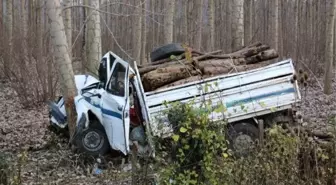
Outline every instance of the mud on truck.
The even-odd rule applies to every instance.
[[[77,114],[75,145],[82,151],[93,155],[104,154],[113,149],[126,155],[130,153],[130,146],[135,144],[139,154],[153,153],[154,149],[150,138],[157,137],[169,137],[173,130],[169,118],[161,113],[168,108],[164,105],[164,101],[173,102],[189,102],[193,99],[195,108],[200,107],[203,101],[210,99],[214,105],[221,103],[225,105],[226,109],[224,113],[211,112],[208,117],[214,121],[227,120],[228,131],[230,135],[230,142],[233,143],[234,150],[246,146],[239,142],[243,137],[248,145],[260,137],[261,129],[273,123],[286,122],[294,123],[298,121],[298,113],[295,109],[301,98],[298,84],[293,78],[295,70],[291,59],[286,60],[252,70],[213,77],[181,85],[145,92],[143,86],[137,63],[132,68],[128,63],[112,52],[108,52],[102,57],[99,68],[99,79],[89,75],[75,75],[75,81],[78,93],[74,100]],[[60,129],[67,129],[67,123],[64,100],[61,96],[56,102],[50,102],[50,122],[53,127]],[[217,89],[211,89],[207,92],[201,91],[206,85],[216,83]],[[240,109],[241,103],[245,104],[246,110]]]

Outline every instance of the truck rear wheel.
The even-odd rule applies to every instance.
[[[230,124],[228,129],[229,145],[231,149],[232,149],[237,156],[247,156],[255,147],[256,142],[259,138],[259,131],[257,127],[253,124],[248,122],[241,122],[231,125]]]
[[[102,126],[100,126],[100,123],[91,123],[91,125],[78,136],[76,140],[78,148],[79,148],[79,152],[84,153],[95,156],[102,155],[106,154],[109,150],[110,148],[108,139],[106,134]]]

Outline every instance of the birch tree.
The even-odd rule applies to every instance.
[[[75,121],[74,116],[75,118],[74,101],[74,96],[76,96],[76,88],[74,80],[74,75],[71,61],[69,55],[68,51],[68,47],[65,33],[63,20],[61,14],[61,9],[60,0],[45,0],[46,4],[47,14],[50,21],[50,31],[51,41],[53,48],[53,55],[56,61],[55,62],[59,71],[61,88],[65,103],[67,118],[69,128],[70,138],[71,139],[74,132],[75,126]]]
[[[326,67],[325,73],[324,92],[326,94],[331,94],[332,92],[332,83],[333,69],[334,49],[334,29],[336,13],[336,0],[332,0],[327,7],[331,8],[330,12],[327,18],[328,19],[327,28],[327,33],[325,58],[326,62],[325,69]]]
[[[88,72],[95,76],[97,76],[98,71],[97,71],[100,60],[102,56],[101,32],[100,17],[99,12],[90,8],[89,7],[87,16],[89,16],[87,26],[87,39],[86,43],[87,45],[87,49],[86,54],[87,52],[87,58]],[[99,9],[99,0],[90,0],[89,2],[91,7],[95,9]]]
[[[165,27],[164,32],[164,42],[165,44],[172,43],[173,41],[173,31],[175,8],[175,0],[164,0],[164,7],[167,8],[167,14],[168,15],[164,16],[164,23]]]
[[[232,50],[236,50],[243,46],[244,44],[244,0],[235,0],[231,2],[232,4],[231,8],[232,12],[231,14],[232,18],[232,44],[231,46]]]

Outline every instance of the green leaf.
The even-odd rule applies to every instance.
[[[226,153],[222,153],[223,157],[226,158],[228,157],[228,154]]]
[[[175,55],[171,55],[170,58],[171,60],[175,60],[176,58],[176,56]]]
[[[188,130],[184,127],[181,127],[180,130],[181,133],[184,133]]]
[[[260,106],[264,108],[265,106],[266,108],[266,104],[263,102],[259,102]]]
[[[222,113],[227,111],[226,107],[221,103],[219,103],[219,104],[215,110],[213,110],[217,113]]]
[[[273,106],[270,110],[272,111],[270,112],[275,112],[276,110],[275,106],[274,108]]]
[[[174,134],[172,137],[172,138],[176,143],[179,139],[179,135]]]
[[[205,85],[205,90],[203,91],[208,92],[209,90],[209,89],[207,85]]]

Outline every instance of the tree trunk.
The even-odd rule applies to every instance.
[[[135,13],[136,17],[135,15],[134,23],[133,23],[135,28],[134,29],[133,44],[132,44],[133,46],[132,51],[133,49],[133,54],[132,56],[134,60],[138,63],[141,63],[141,51],[142,41],[141,43],[142,37],[142,32],[141,34],[142,28],[142,18],[141,14],[142,10],[142,5],[140,5],[144,2],[140,1],[134,1],[136,2]],[[130,65],[133,66],[134,63],[132,61]]]
[[[85,73],[87,70],[88,63],[87,60],[87,53],[86,51],[88,50],[87,41],[87,24],[86,20],[88,11],[88,9],[84,7],[82,9],[83,18],[82,19],[84,25],[83,26],[82,44],[81,52],[82,64],[82,73]],[[85,5],[89,5],[88,0],[83,0],[83,4]]]
[[[325,70],[326,68],[325,76],[324,89],[324,93],[329,95],[330,94],[332,93],[332,87],[333,67],[333,60],[334,50],[333,52],[334,45],[333,41],[334,35],[334,29],[336,13],[336,0],[334,0],[328,5],[330,5],[329,8],[332,8],[327,18],[328,19],[327,30],[326,49],[326,53],[325,60],[326,58],[326,63]]]
[[[25,69],[25,64],[26,66],[28,62],[30,57],[29,58],[28,47],[28,16],[29,18],[28,9],[28,5],[26,0],[22,0],[21,3],[21,13],[22,33],[23,37],[22,44],[23,44],[22,48],[24,61],[23,62],[23,66]],[[23,75],[25,74],[20,74]]]
[[[280,23],[279,25],[279,0],[274,0],[274,5],[275,3],[274,8],[275,8],[274,15],[274,46],[275,50],[279,51],[279,29],[280,31],[279,27]]]
[[[76,88],[74,80],[74,76],[71,61],[69,56],[68,49],[65,32],[64,30],[64,26],[61,14],[61,6],[59,0],[47,0],[46,5],[47,11],[50,22],[50,31],[51,39],[53,47],[53,55],[56,61],[60,76],[60,83],[62,88],[62,92],[65,102],[68,126],[69,126],[70,140],[72,138],[76,124],[75,115],[76,113],[74,109],[74,96],[76,96]]]
[[[72,23],[71,18],[72,20],[71,13],[71,8],[67,8],[64,12],[64,18],[65,30],[67,41],[67,42],[69,49],[69,55],[71,59],[72,57]],[[64,6],[67,7],[72,5],[72,0],[64,0]]]
[[[232,50],[234,51],[240,49],[244,44],[244,0],[235,0],[231,2],[232,4],[232,8],[231,6],[232,12]]]
[[[195,40],[195,48],[199,51],[201,50],[202,42],[202,38],[203,22],[203,11],[204,13],[203,8],[203,0],[198,0],[197,3],[198,1],[196,8],[198,9],[197,16],[197,28],[196,35],[197,33]]]
[[[299,43],[298,45],[299,39],[298,40],[299,36],[299,7],[300,3],[299,1],[301,0],[296,0],[295,3],[294,14],[295,12],[295,23],[294,28],[295,32],[294,33],[295,47],[294,56],[294,60],[298,60],[299,56],[297,55],[299,55],[298,51]]]
[[[210,40],[210,47],[208,49],[212,51],[213,50],[215,49],[215,13],[214,0],[208,0],[209,2],[208,1],[209,7],[208,6],[209,14],[209,22],[210,36],[209,34]]]
[[[89,8],[87,16],[89,16],[87,27],[87,49],[86,53],[87,53],[88,72],[95,76],[97,76],[99,63],[102,56],[101,35],[100,17],[99,12],[96,11]],[[98,9],[99,9],[99,0],[89,0],[90,4],[93,8]]]
[[[142,15],[142,28],[141,35],[142,33],[141,38],[142,38],[141,55],[141,61],[137,61],[138,64],[143,64],[147,62],[148,63],[146,56],[146,52],[147,38],[147,27],[146,14],[147,14],[146,12],[147,8],[146,3],[147,5],[146,0],[145,1],[142,6],[143,6]]]
[[[7,56],[4,62],[4,72],[6,77],[10,77],[10,64],[12,64],[13,43],[13,1],[11,0],[7,0],[6,3],[6,23],[8,38],[9,51]]]
[[[172,43],[173,41],[173,29],[174,23],[175,5],[175,0],[164,0],[165,6],[163,7],[167,8],[167,14],[168,15],[164,16],[164,23],[165,27],[164,32],[164,43],[167,44]]]

